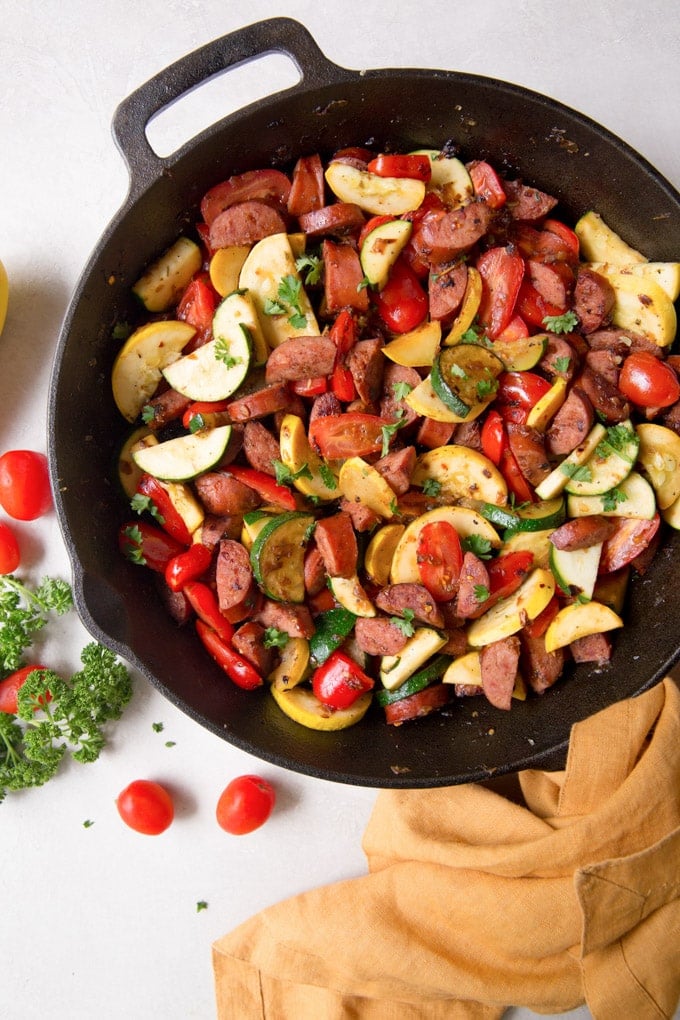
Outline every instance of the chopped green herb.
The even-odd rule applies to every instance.
[[[289,635],[287,632],[280,630],[272,626],[265,629],[263,640],[264,648],[280,648],[285,647],[289,640]]]
[[[554,333],[559,334],[572,332],[578,324],[578,317],[572,310],[557,316],[545,316],[542,321],[547,330]]]
[[[442,487],[441,483],[435,479],[431,478],[426,478],[423,484],[422,491],[424,495],[429,496],[436,497],[440,495]]]
[[[215,359],[223,363],[229,369],[234,368],[237,364],[241,364],[243,360],[241,357],[236,357],[230,354],[230,344],[228,340],[222,336],[216,339],[214,351]]]
[[[123,530],[122,534],[127,541],[125,545],[124,556],[132,563],[143,566],[147,563],[142,551],[142,534],[140,528],[136,525],[130,525]]]
[[[306,316],[300,312],[296,312],[290,316],[288,322],[296,329],[304,329],[306,325],[307,321]]]
[[[168,748],[172,748],[172,747],[176,746],[176,742],[171,740],[167,741],[166,741],[164,746]]]
[[[153,501],[150,497],[141,493],[136,493],[132,498],[130,502],[131,508],[140,515],[147,511],[160,525],[164,524],[164,518]]]
[[[389,448],[391,440],[397,430],[407,424],[407,419],[402,412],[400,416],[395,422],[382,426],[381,430],[382,436],[382,443],[381,456],[384,457],[389,453]]]
[[[481,327],[477,325],[473,325],[461,335],[459,342],[465,344],[474,344],[489,347],[494,347],[492,342]]]
[[[193,413],[189,422],[189,431],[191,434],[195,434],[206,427],[206,421],[204,415],[200,413]]]
[[[491,542],[487,539],[479,535],[471,534],[461,539],[461,545],[464,552],[469,551],[481,559],[490,559],[492,554]]]
[[[635,439],[635,434],[632,428],[624,423],[620,423],[607,428],[605,437],[601,440],[596,449],[596,454],[601,457],[606,458],[612,451],[621,452]]]
[[[264,314],[269,316],[282,315],[286,314],[286,308],[281,303],[269,298],[265,300],[263,308]]]
[[[587,482],[592,480],[592,473],[587,464],[580,465],[564,461],[560,464],[560,471],[569,478],[575,481]]]
[[[310,469],[306,463],[295,473],[289,467],[279,460],[274,460],[273,464],[275,472],[276,483],[285,485],[292,484],[296,479],[304,477],[310,479],[313,477]]]
[[[618,504],[626,500],[626,495],[624,491],[618,488],[614,488],[603,494],[601,498],[603,511],[611,512],[617,509]]]
[[[559,373],[567,373],[571,364],[571,357],[567,356],[561,356],[556,358],[554,362],[554,366],[555,370]]]
[[[200,912],[207,909],[208,905],[207,901],[202,900],[197,902],[196,907],[197,912]]]
[[[71,590],[67,582],[45,578],[37,588],[30,588],[13,574],[0,576],[0,663],[5,670],[12,672],[20,667],[24,650],[31,646],[36,632],[46,626],[49,614],[63,615],[71,609],[73,604]]]
[[[94,825],[93,821],[89,819],[86,819],[83,823],[83,828],[88,828]]]
[[[494,378],[490,378],[488,379],[481,379],[477,382],[476,387],[477,396],[480,400],[485,400],[497,391],[498,387],[498,381]]]
[[[319,255],[305,253],[296,259],[296,267],[299,272],[304,273],[305,283],[311,285],[321,282],[323,266],[323,261]]]
[[[291,274],[288,274],[281,279],[278,289],[278,296],[281,301],[299,310],[299,305],[302,285],[300,280]]]
[[[392,384],[394,396],[396,400],[402,400],[412,391],[413,387],[409,382],[401,381]]]
[[[155,732],[159,733],[163,731],[165,725],[161,722],[155,722],[153,723],[152,724],[152,728]]]
[[[455,363],[452,363],[449,368],[449,374],[458,378],[464,379],[468,378],[467,374],[463,368],[459,365]]]
[[[329,465],[322,461],[319,465],[319,474],[326,488],[330,490],[335,490],[337,487],[337,482],[335,476],[329,466]]]
[[[475,598],[477,602],[482,603],[486,601],[490,596],[490,592],[487,586],[479,584],[474,586],[474,592]]]
[[[141,414],[142,419],[144,423],[149,424],[153,422],[155,418],[155,409],[152,405],[148,404],[143,407]]]
[[[413,610],[407,608],[403,610],[403,617],[396,616],[390,617],[390,621],[400,630],[405,637],[411,637],[415,633],[415,629],[413,622],[415,615]]]

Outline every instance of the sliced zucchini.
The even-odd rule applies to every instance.
[[[279,662],[272,672],[268,675],[267,680],[280,691],[288,691],[305,680],[309,672],[310,654],[309,643],[304,637],[290,637],[281,649]]]
[[[492,398],[477,404],[471,409],[467,415],[462,417],[451,410],[437,395],[432,386],[430,375],[419,383],[403,400],[419,415],[438,421],[452,423],[460,423],[466,421],[471,421],[478,417],[486,408]]]
[[[341,493],[335,476],[329,465],[314,452],[309,443],[305,424],[299,416],[286,413],[281,424],[279,438],[282,463],[291,471],[295,488],[304,495],[325,501],[330,501],[340,498]]]
[[[418,208],[422,203],[426,190],[424,182],[410,178],[399,178],[383,177],[338,161],[332,161],[325,172],[325,178],[330,189],[340,201],[354,204],[371,215],[387,215],[398,216]]]
[[[560,496],[552,499],[538,501],[534,503],[521,505],[516,508],[518,521],[512,530],[522,532],[531,532],[558,528],[566,518],[566,511],[564,499]]]
[[[492,345],[493,352],[502,360],[506,371],[527,371],[535,367],[544,355],[548,339],[547,334],[537,334],[532,336],[520,337],[510,340],[496,340]]]
[[[488,542],[491,548],[498,548],[501,544],[500,536],[489,522],[478,512],[471,508],[456,505],[436,508],[421,515],[409,524],[401,537],[393,554],[390,583],[411,582],[420,582],[420,574],[417,562],[417,548],[420,532],[426,524],[436,521],[446,521],[454,527],[462,539],[475,535]]]
[[[202,266],[202,256],[200,248],[195,242],[186,237],[180,237],[162,256],[151,265],[133,287],[133,292],[149,312],[162,312],[176,304],[182,292]]]
[[[385,586],[389,583],[390,573],[394,552],[405,530],[405,526],[400,524],[387,524],[376,531],[369,541],[364,557],[364,568],[370,580],[381,587]]]
[[[638,453],[638,463],[655,490],[657,504],[662,511],[668,508],[680,497],[680,436],[667,427],[652,423],[640,423],[636,430],[640,441]]]
[[[195,328],[187,323],[179,320],[163,320],[146,324],[132,333],[119,352],[114,362],[111,380],[114,400],[120,412],[130,423],[137,419],[146,403],[151,399],[161,381],[163,369],[181,356],[182,350],[195,334]]]
[[[423,627],[417,629],[398,655],[383,656],[380,665],[380,679],[385,689],[393,691],[400,687],[405,681],[421,667],[447,643],[447,638],[432,628]]]
[[[289,690],[284,690],[272,683],[270,691],[279,708],[292,720],[307,728],[320,731],[338,731],[356,724],[364,717],[372,702],[371,692],[361,695],[350,707],[343,709],[334,709],[324,704],[317,699],[311,690],[303,686],[296,686]]]
[[[388,519],[393,517],[396,506],[396,494],[382,475],[376,469],[361,458],[356,456],[349,458],[343,463],[338,476],[338,483],[339,491],[348,501],[361,503],[372,510],[381,517]]]
[[[504,371],[504,365],[500,358],[488,349],[477,344],[458,344],[451,347],[445,347],[432,363],[431,384],[439,399],[457,415],[464,419],[477,404],[488,399],[496,393],[498,376]]]
[[[584,214],[575,225],[575,232],[579,240],[581,257],[584,261],[593,262],[611,263],[615,265],[642,263],[647,261],[644,255],[631,247],[611,228],[607,225],[599,214],[591,210]]]
[[[401,219],[394,219],[380,224],[368,233],[362,245],[360,253],[360,261],[365,277],[373,288],[381,290],[387,282],[392,267],[411,236],[412,230],[412,221]]]
[[[520,631],[525,624],[538,616],[549,603],[555,592],[555,580],[551,571],[538,567],[530,573],[516,592],[492,606],[485,614],[472,621],[468,629],[468,643],[475,648],[482,647]]]
[[[535,489],[536,495],[542,500],[548,500],[557,497],[564,489],[569,479],[574,476],[578,469],[586,463],[606,434],[606,427],[598,423],[591,430],[585,438]]]
[[[457,344],[472,325],[477,314],[482,295],[482,276],[473,266],[468,266],[468,271],[466,287],[460,309],[444,342],[447,347]]]
[[[273,600],[297,603],[303,602],[305,597],[304,574],[304,555],[314,522],[313,516],[302,512],[293,511],[275,516],[264,525],[253,542],[250,552],[250,561],[256,581],[264,593]]]
[[[194,401],[211,402],[224,400],[233,394],[241,386],[249,371],[253,350],[252,333],[247,324],[233,313],[247,304],[243,295],[235,294],[220,302],[213,319],[213,339],[177,360],[163,370],[164,377],[172,388]]]
[[[438,655],[422,668],[413,674],[399,687],[392,691],[385,689],[376,692],[376,701],[382,707],[403,699],[419,692],[438,680],[442,679],[445,672],[451,661],[451,657],[446,655]]]
[[[368,618],[376,616],[376,610],[356,575],[350,578],[331,576],[328,580],[328,585],[335,599],[339,605],[358,617]]]
[[[441,325],[439,321],[433,320],[427,320],[413,330],[398,336],[385,345],[382,350],[383,354],[396,364],[409,367],[427,367],[431,366],[440,344],[441,338]]]
[[[455,157],[443,156],[438,150],[428,149],[418,149],[413,152],[414,155],[427,155],[430,159],[432,175],[427,187],[428,191],[437,191],[441,193],[447,208],[457,208],[470,202],[474,195],[474,187],[468,171],[462,161]]]
[[[607,516],[636,518],[637,519],[652,519],[656,512],[656,502],[653,488],[640,473],[632,471],[616,488],[602,494],[591,496],[569,495],[567,501],[567,512],[570,517],[581,517],[595,514]]]
[[[288,234],[278,233],[264,238],[255,244],[243,265],[239,278],[239,289],[250,291],[266,342],[270,348],[275,348],[290,337],[308,335],[320,335],[319,326],[298,272]],[[297,303],[294,308],[288,300],[282,300],[280,291],[283,285],[287,296],[293,291],[297,291]]]
[[[605,493],[619,486],[630,473],[637,458],[640,439],[629,421],[608,429],[590,457],[567,480],[565,490],[571,494],[590,496]]]
[[[166,481],[158,481],[165,490],[173,506],[184,522],[190,535],[194,538],[201,527],[205,517],[205,512],[203,507],[196,497],[191,487],[184,482]]]
[[[262,509],[258,509],[244,514],[241,535],[241,542],[249,552],[252,547],[253,543],[264,526],[270,520],[279,513]]]
[[[550,388],[536,403],[529,412],[526,422],[527,426],[534,428],[541,432],[545,430],[564,402],[567,394],[567,384],[565,378],[557,377]]]
[[[313,666],[321,665],[338,648],[342,645],[351,632],[356,622],[356,616],[345,608],[337,606],[319,615],[315,620],[316,628],[314,633],[310,639],[310,658]]]
[[[602,547],[601,543],[583,548],[572,550],[558,549],[551,545],[549,565],[558,586],[565,594],[576,595],[582,594],[591,600],[597,579]]]
[[[517,513],[511,506],[507,505],[499,506],[488,502],[476,505],[476,509],[489,521],[496,527],[504,531],[515,531],[519,522],[519,517]]]
[[[472,499],[499,506],[506,506],[508,495],[507,485],[503,476],[498,469],[484,454],[464,446],[452,444],[427,451],[418,457],[411,481],[413,485],[422,486],[429,480],[437,480],[444,496],[454,499]]]
[[[623,626],[623,621],[611,608],[595,601],[584,603],[573,603],[560,610],[550,624],[545,634],[545,643],[546,651],[550,652],[570,644],[579,638],[612,630]]]
[[[225,453],[232,431],[230,424],[218,428],[180,436],[157,444],[133,451],[133,459],[139,468],[157,478],[167,481],[187,481],[209,470],[219,463]]]

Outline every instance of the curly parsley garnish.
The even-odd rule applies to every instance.
[[[423,484],[422,491],[424,495],[429,496],[436,497],[440,495],[442,487],[441,483],[435,479],[431,478],[426,478]]]
[[[569,478],[578,482],[587,482],[592,480],[592,473],[590,468],[586,464],[580,465],[564,461],[560,466],[560,471]]]
[[[491,542],[487,539],[479,535],[473,534],[461,538],[461,545],[464,552],[470,551],[480,559],[490,559],[492,554]]]
[[[165,524],[165,519],[158,509],[156,505],[150,497],[141,493],[136,493],[130,501],[130,505],[133,511],[140,515],[147,512],[161,525]]]
[[[305,253],[296,259],[295,264],[298,271],[304,274],[305,285],[313,285],[321,282],[323,267],[323,261],[319,255]]]
[[[238,356],[233,356],[230,352],[230,343],[225,337],[220,337],[215,340],[214,354],[216,359],[224,364],[228,370],[243,362],[242,358]]]
[[[619,503],[626,501],[626,495],[624,491],[619,488],[614,488],[603,494],[601,498],[603,511],[607,512],[611,512],[615,511]]]
[[[545,316],[542,321],[547,330],[556,334],[562,334],[572,332],[578,324],[578,319],[576,315],[572,310],[557,316]]]
[[[281,648],[286,646],[289,640],[289,635],[287,632],[280,630],[273,626],[265,629],[263,640],[264,648]]]
[[[406,608],[403,611],[403,616],[396,616],[390,617],[390,621],[400,630],[405,637],[411,637],[415,632],[415,628],[413,622],[415,615],[413,610]]]
[[[267,299],[264,306],[264,312],[268,315],[288,315],[288,322],[296,329],[301,329],[305,327],[307,321],[301,307],[302,289],[302,281],[291,273],[282,278],[279,284],[277,294],[278,300]]]

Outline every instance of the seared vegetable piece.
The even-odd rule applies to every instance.
[[[254,540],[250,553],[250,559],[256,582],[268,596],[279,601],[301,603],[305,599],[304,576],[304,552],[315,519],[309,514],[291,512],[275,516],[263,526]]]

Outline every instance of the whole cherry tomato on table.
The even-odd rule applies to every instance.
[[[44,454],[29,450],[11,450],[0,456],[0,504],[13,519],[29,521],[41,517],[52,508],[52,498],[47,459]]]
[[[234,835],[248,834],[261,826],[269,817],[274,807],[276,798],[275,791],[271,783],[256,775],[244,775],[236,778],[229,783],[220,796],[216,809],[216,818],[219,826],[227,832]]]
[[[11,574],[16,570],[20,562],[20,551],[17,538],[10,526],[4,522],[0,522],[0,574]]]
[[[172,798],[168,791],[158,783],[150,780],[134,780],[119,795],[116,801],[118,811],[124,823],[137,832],[148,835],[157,835],[165,831],[172,823],[174,816],[174,807]]]
[[[667,407],[677,402],[680,398],[680,383],[674,370],[666,363],[647,353],[633,353],[624,360],[619,376],[618,387],[622,394],[633,403],[642,407]]]

